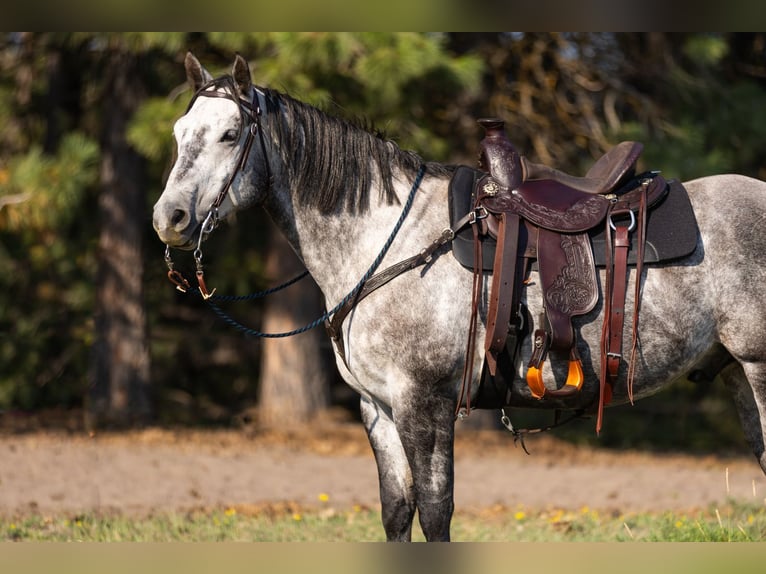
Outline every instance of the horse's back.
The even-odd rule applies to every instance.
[[[742,175],[726,174],[695,179],[685,183],[699,227],[704,259],[707,267],[719,275],[724,272],[732,274],[727,280],[750,280],[766,279],[766,192],[766,182]]]

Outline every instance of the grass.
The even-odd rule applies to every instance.
[[[164,514],[143,518],[132,518],[120,515],[32,516],[0,519],[0,541],[169,542],[209,542],[222,541],[295,542],[380,541],[384,539],[379,512],[357,507],[348,511],[337,511],[329,507],[302,511],[294,509],[260,510],[234,507],[211,511],[196,511],[183,514]],[[537,511],[521,508],[494,508],[476,512],[457,512],[453,520],[452,536],[455,541],[615,542],[647,541],[682,542],[766,542],[766,506],[733,504],[721,509],[715,508],[684,514],[670,512],[659,514],[646,513],[625,515],[603,514],[585,507],[575,511],[559,509]],[[424,540],[417,525],[413,533],[414,541]]]

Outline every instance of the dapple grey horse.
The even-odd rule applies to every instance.
[[[262,206],[278,225],[322,291],[329,309],[349,295],[380,253],[379,270],[403,260],[427,246],[448,227],[447,190],[454,167],[424,161],[387,140],[276,91],[254,85],[247,62],[237,55],[231,74],[214,80],[193,55],[186,55],[186,73],[196,93],[189,108],[173,127],[179,153],[162,195],[154,207],[153,225],[161,240],[170,247],[194,250],[220,217],[255,205]],[[461,266],[444,245],[428,264],[404,273],[357,304],[342,324],[343,355],[336,361],[343,378],[361,396],[361,413],[377,463],[384,530],[389,540],[409,540],[416,509],[426,540],[449,540],[453,508],[453,451],[455,416],[465,358],[472,293],[472,273]],[[635,368],[634,398],[648,396],[702,364],[727,364],[720,375],[733,393],[747,440],[766,472],[766,183],[738,175],[719,175],[685,182],[700,227],[697,249],[681,262],[645,266],[638,352]],[[522,346],[510,406],[573,409],[591,405],[599,393],[598,369],[602,306],[575,321],[586,380],[577,398],[560,405],[560,399],[533,399],[521,373],[532,351],[528,340]],[[524,299],[533,318],[541,312],[541,294],[533,271]],[[554,360],[545,373],[545,385],[555,389],[566,375],[567,362]],[[625,385],[616,384],[612,405],[628,401]],[[484,355],[479,345],[472,366],[474,379],[478,378]],[[631,309],[636,271],[631,272],[626,309]],[[482,341],[485,326],[479,321],[477,336]]]

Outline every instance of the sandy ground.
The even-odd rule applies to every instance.
[[[89,436],[83,432],[33,432],[0,434],[0,515],[86,513],[92,512],[137,515],[224,507],[259,508],[332,507],[340,510],[356,506],[380,508],[375,463],[361,425],[348,423],[280,433],[249,433],[245,431],[171,431],[154,429],[124,433]],[[766,505],[766,478],[752,457],[699,457],[611,451],[570,446],[550,436],[536,436],[527,441],[532,456],[527,456],[505,432],[468,430],[457,432],[455,497],[457,510],[479,510],[491,508],[578,509],[585,507],[623,514],[638,511],[689,511],[735,500]]]

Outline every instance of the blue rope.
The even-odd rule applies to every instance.
[[[213,311],[226,323],[252,337],[265,338],[282,338],[297,335],[313,329],[326,321],[357,295],[379,266],[403,224],[411,208],[416,193],[421,183],[426,171],[425,165],[421,165],[401,214],[388,239],[370,267],[357,284],[335,307],[305,326],[290,331],[278,333],[265,333],[248,327],[240,323],[227,314],[213,302],[213,299],[223,301],[242,300],[246,298],[255,298],[255,294],[248,296],[242,296],[242,299],[236,297],[216,296],[210,298],[206,301]],[[298,277],[279,287],[267,291],[274,292],[293,283],[303,277]]]
[[[233,296],[219,295],[212,295],[209,299],[209,301],[229,302],[238,302],[252,300],[265,297],[288,287],[309,275],[308,271],[306,270],[288,281],[278,286],[246,295]]]

